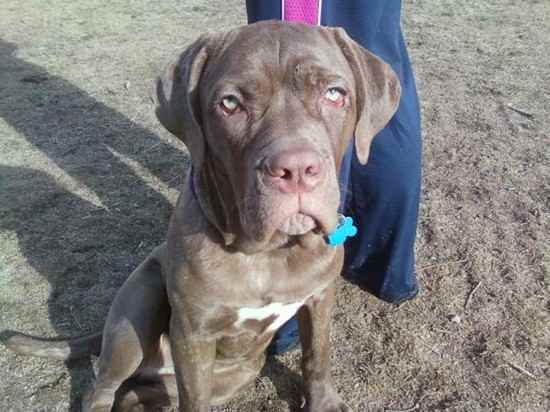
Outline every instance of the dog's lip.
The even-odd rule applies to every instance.
[[[303,211],[299,211],[285,217],[277,229],[280,232],[286,235],[295,236],[300,236],[312,232],[326,236],[333,232],[337,225],[337,218],[333,219],[322,219],[312,214]],[[298,219],[304,222],[303,230],[293,231],[289,231],[287,224],[292,219]]]
[[[301,212],[298,212],[291,215],[284,219],[282,223],[279,225],[278,230],[283,233],[288,235],[293,236],[303,235],[317,228],[318,224],[312,216],[305,214]]]

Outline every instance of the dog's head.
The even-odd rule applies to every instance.
[[[389,66],[353,41],[343,30],[270,21],[253,24],[226,33],[204,36],[191,45],[157,82],[157,116],[162,124],[187,145],[192,158],[197,196],[208,219],[224,236],[226,242],[247,253],[287,244],[290,240],[308,236],[323,236],[333,231],[336,225],[339,200],[338,174],[344,153],[354,134],[357,155],[360,162],[367,163],[371,140],[387,123],[396,111],[400,96],[400,86],[396,76]]]

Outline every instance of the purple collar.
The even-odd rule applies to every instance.
[[[194,174],[193,176],[194,169],[192,165],[191,166],[188,173],[189,176],[189,180],[190,190],[194,198],[198,200],[198,198],[195,187],[194,178]]]

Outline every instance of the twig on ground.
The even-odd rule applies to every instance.
[[[59,375],[53,374],[47,376],[55,376],[55,378],[39,386],[36,390],[32,392],[31,396],[34,396],[38,394],[41,390],[46,389],[50,389],[55,387],[67,376],[67,372],[63,372]]]
[[[535,116],[533,114],[524,110],[517,108],[510,103],[506,105],[509,109],[517,113],[530,119],[531,119]]]
[[[142,151],[143,154],[148,152],[156,148],[161,145],[162,141],[160,141],[156,143],[147,148]]]
[[[138,245],[134,248],[133,253],[137,252],[142,247],[144,243],[143,241],[140,241]]]
[[[398,409],[388,408],[384,408],[384,412],[411,412],[417,410],[419,407],[419,403],[417,403],[412,406],[412,407],[404,409]]]
[[[476,286],[472,289],[468,295],[464,305],[464,309],[466,310],[474,294],[482,283],[482,281],[479,281]]]
[[[463,259],[455,261],[450,261],[434,264],[425,266],[418,269],[417,272],[421,272],[435,267],[439,267],[466,262],[469,259]]]
[[[418,400],[414,405],[408,408],[404,409],[384,408],[384,412],[411,412],[416,410],[420,408],[420,405],[426,397],[430,395],[430,393],[424,393]]]
[[[505,363],[517,371],[525,375],[534,380],[537,380],[537,377],[535,375],[524,368],[512,362],[508,361]]]

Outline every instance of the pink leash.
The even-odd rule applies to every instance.
[[[283,4],[283,14],[282,19],[285,21],[301,22],[312,25],[316,25],[320,23],[320,0],[282,0]]]

